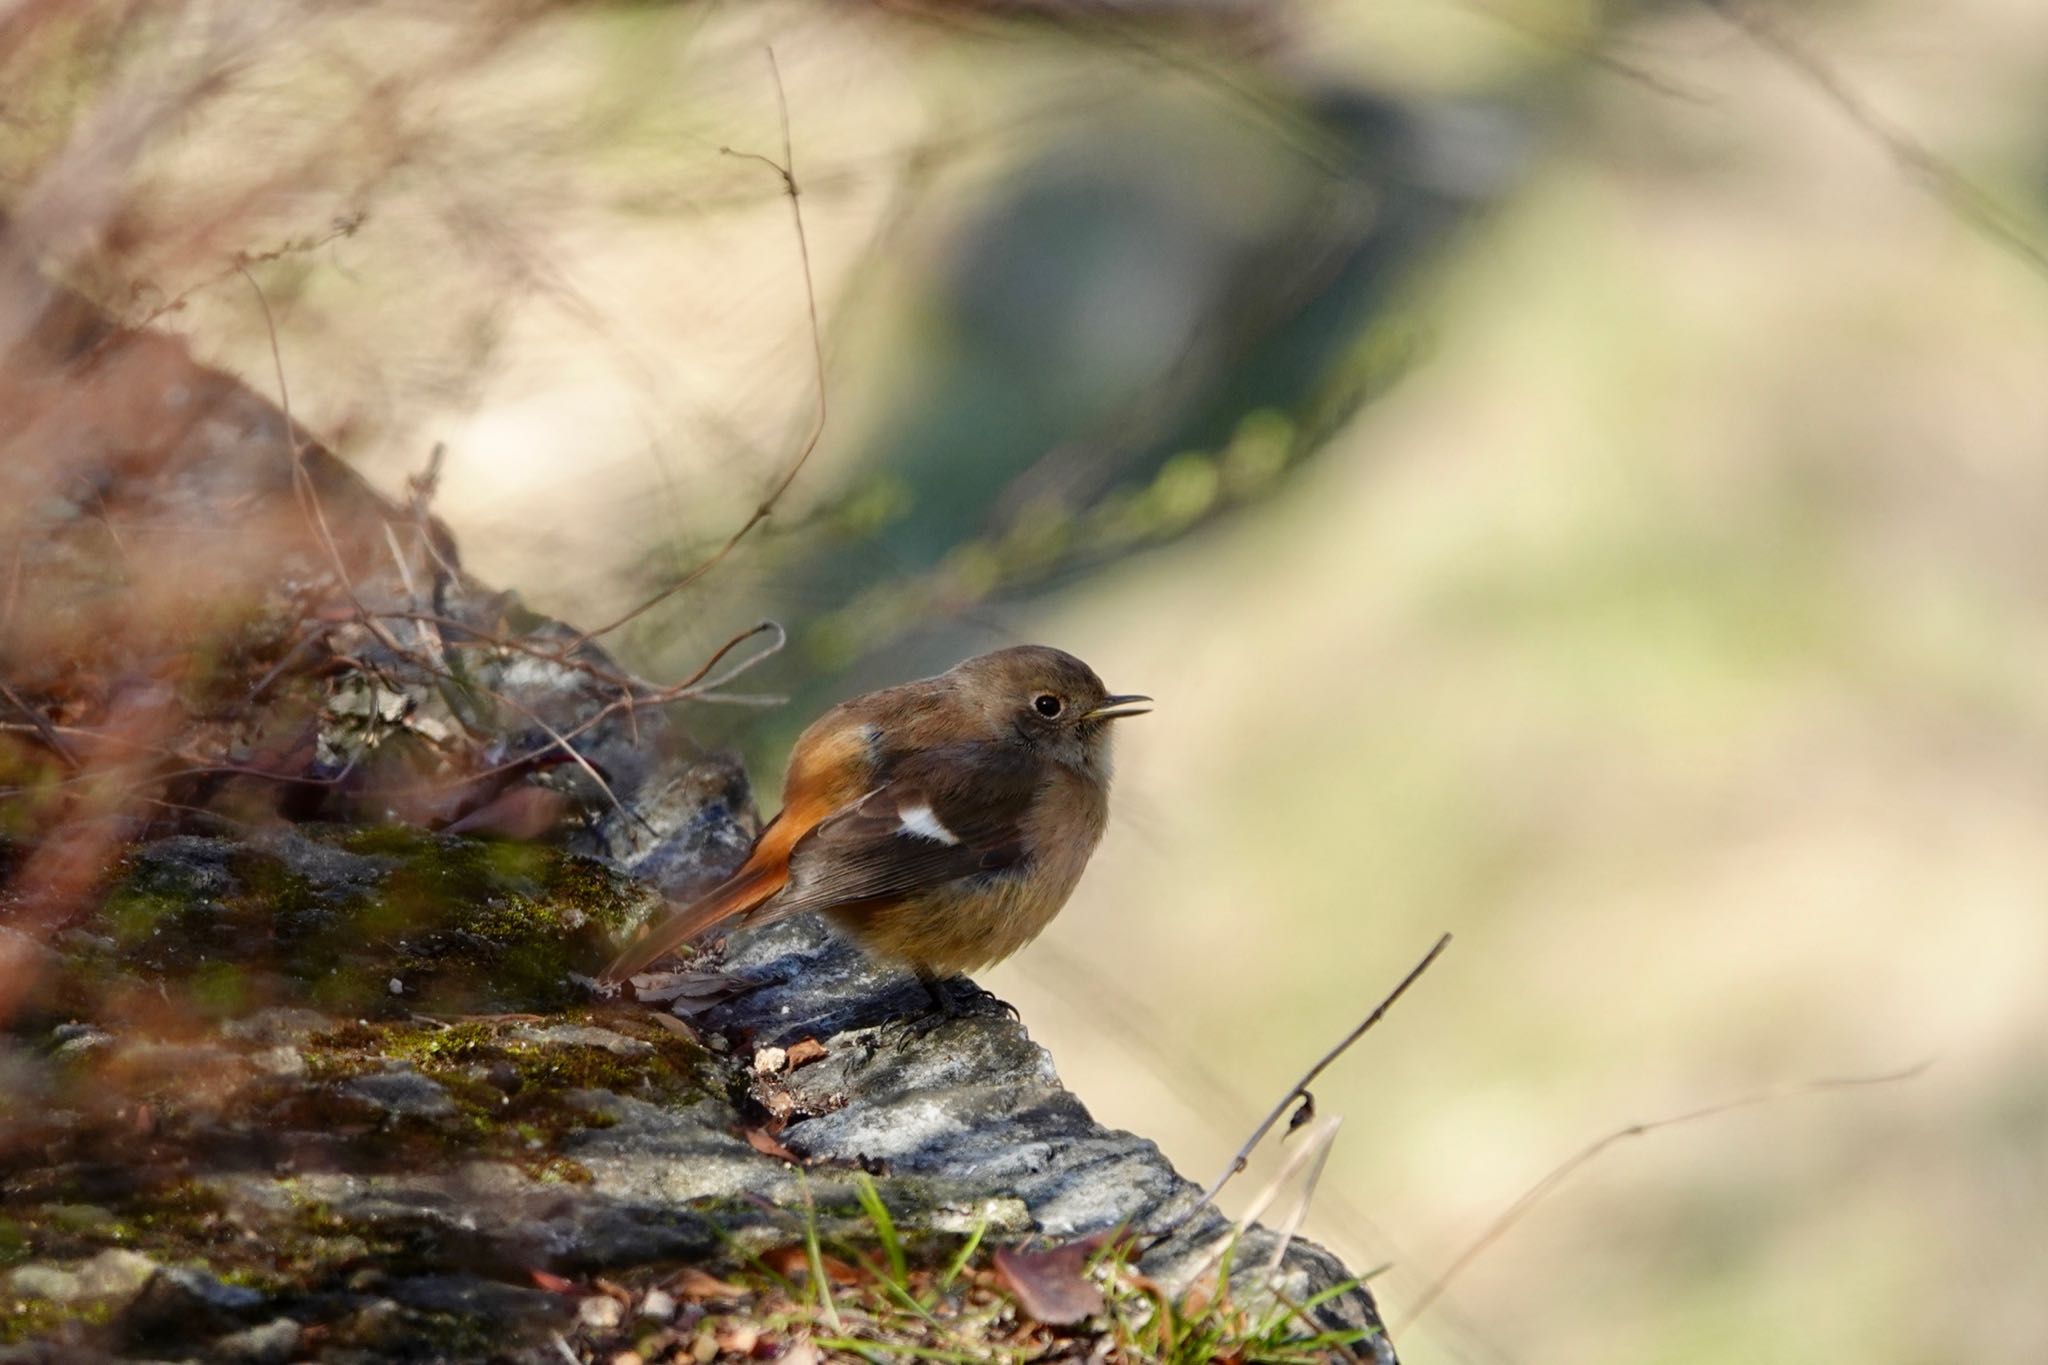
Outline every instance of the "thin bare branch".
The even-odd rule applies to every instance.
[[[131,331],[139,331],[149,327],[170,313],[183,310],[194,295],[206,291],[238,273],[245,273],[248,266],[275,262],[295,255],[309,253],[338,240],[354,236],[366,220],[366,214],[359,210],[336,217],[327,233],[289,239],[266,251],[238,253],[229,265],[193,283],[154,306],[126,326]],[[110,332],[109,341],[121,334]]]
[[[266,293],[239,256],[233,267],[246,281],[256,296],[263,317],[279,394],[279,403],[291,463],[294,492],[308,521],[331,561],[340,583],[360,617],[368,618],[305,466],[304,447],[292,416],[289,390],[275,318]]]
[[[275,320],[265,292],[239,259],[235,267],[250,284],[261,306],[274,365],[292,465],[294,490],[305,514],[327,554],[360,623],[393,654],[460,688],[474,687],[519,713],[549,736],[551,744],[584,771],[621,816],[655,833],[643,816],[624,805],[608,781],[563,733],[540,715],[504,692],[462,679],[400,642],[378,617],[412,615],[423,618],[421,624],[439,620],[428,613],[371,613],[361,601],[304,462],[304,449],[291,415],[289,392]],[[742,633],[713,655],[693,677],[653,698],[636,697],[632,680],[616,679],[623,695],[575,727],[570,734],[583,732],[620,707],[630,708],[640,701],[673,700],[687,693],[732,647],[767,628],[778,633],[776,643],[739,664],[700,690],[706,691],[734,677],[781,648],[784,638],[781,627],[770,621]],[[409,596],[416,595],[401,551],[393,538],[390,544]],[[578,667],[568,656],[593,637],[587,633],[563,648],[557,661]],[[765,518],[768,508],[795,477],[799,461],[757,515]],[[822,354],[819,349],[821,383],[820,432],[823,420]],[[788,148],[786,105],[784,109],[785,152]],[[806,248],[806,286],[809,294],[809,268]],[[472,781],[484,774],[470,773],[463,780]],[[437,473],[438,459],[430,467],[430,476]],[[776,73],[778,96],[781,90],[779,69]],[[794,177],[790,181],[794,204]]]
[[[774,82],[783,143],[783,158],[779,163],[761,154],[721,148],[721,154],[759,161],[774,169],[782,179],[792,215],[805,294],[815,379],[815,413],[813,423],[794,460],[748,517],[712,555],[625,614],[603,626],[581,633],[564,651],[571,652],[590,641],[612,633],[694,584],[722,562],[757,526],[766,521],[815,452],[826,427],[829,409],[822,336],[811,257],[801,204],[801,190],[795,173],[787,97],[772,46],[766,52]]]
[[[1282,1260],[1318,1182],[1329,1151],[1342,1124],[1342,1117],[1332,1116],[1318,1120],[1305,1139],[1291,1153],[1231,1227],[1221,1233],[1183,1275],[1190,1284],[1201,1279],[1232,1248],[1242,1243],[1246,1235],[1304,1165],[1313,1165],[1302,1199],[1285,1232],[1276,1239],[1276,1251],[1264,1275],[1268,1280]]]
[[[616,811],[623,817],[638,824],[651,835],[659,835],[644,817],[624,805],[608,781],[584,755],[572,745],[564,735],[532,709],[499,691],[485,688],[489,695],[518,711],[550,737],[553,746],[581,768],[598,787]],[[473,686],[452,674],[429,666],[430,670],[458,686]]]
[[[1744,0],[1707,0],[1708,5],[1751,41],[1805,79],[1859,129],[1875,140],[1906,174],[1980,234],[2048,278],[2048,248],[2018,223],[2017,215],[1908,130],[1879,113],[1875,106],[1816,51],[1779,21]]]
[[[1664,1129],[1791,1098],[1846,1089],[1886,1085],[1907,1081],[1921,1075],[1932,1063],[1925,1061],[1906,1068],[1880,1074],[1819,1079],[1780,1087],[1659,1119],[1623,1125],[1581,1148],[1534,1183],[1472,1241],[1433,1282],[1426,1287],[1409,1310],[1400,1327],[1408,1327],[1442,1296],[1452,1281],[1574,1173],[1620,1142]]]
[[[0,694],[23,715],[44,745],[50,750],[74,773],[82,769],[80,760],[58,734],[55,726],[38,710],[30,706],[5,680],[0,680]]]
[[[1447,932],[1442,935],[1424,956],[1359,1024],[1331,1048],[1292,1085],[1239,1149],[1228,1166],[1205,1190],[1196,1207],[1210,1203],[1226,1184],[1245,1169],[1252,1152],[1297,1100],[1307,1099],[1310,1085],[1331,1065],[1381,1020],[1391,1008],[1434,962],[1450,943],[1452,936]]]
[[[506,759],[492,766],[459,775],[446,785],[452,787],[511,772],[551,752],[557,743],[578,737],[618,712],[634,704],[659,704],[682,699],[766,704],[767,699],[720,696],[713,691],[782,649],[787,635],[776,622],[763,622],[742,632],[721,645],[691,677],[671,687],[636,699],[627,691],[559,735],[558,739],[547,745]],[[774,642],[748,655],[709,681],[701,681],[735,647],[764,631],[775,632]],[[515,648],[520,642],[504,642]]]
[[[1301,1165],[1308,1165],[1301,1194],[1275,1238],[1275,1243],[1264,1268],[1263,1282],[1269,1285],[1279,1273],[1287,1252],[1298,1233],[1312,1204],[1342,1121],[1342,1116],[1331,1116],[1318,1122],[1283,1169],[1282,1178],[1289,1176]],[[1255,1212],[1248,1209],[1240,1227],[1248,1228],[1266,1205],[1261,1203]]]
[[[1148,1074],[1180,1100],[1196,1123],[1224,1142],[1245,1130],[1247,1105],[1234,1082],[1216,1071],[1164,1015],[1148,1008],[1120,986],[1113,973],[1048,939],[1041,939],[1030,954],[1017,960],[1017,967],[1034,985],[1068,1002],[1073,1008],[1094,1011],[1108,1019],[1115,1044],[1129,1049]],[[1320,1206],[1337,1224],[1370,1241],[1375,1251],[1406,1260],[1394,1238],[1337,1185],[1320,1194]]]
[[[1711,97],[1678,82],[1668,76],[1615,52],[1611,36],[1587,37],[1556,23],[1537,21],[1496,0],[1461,0],[1462,7],[1544,46],[1589,63],[1617,77],[1636,83],[1660,96],[1702,106],[1713,103]]]

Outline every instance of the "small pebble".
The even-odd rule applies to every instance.
[[[401,979],[394,977],[388,981],[388,988],[391,995],[398,996],[402,995],[404,991],[403,983]]]
[[[616,1300],[604,1295],[594,1295],[581,1300],[578,1310],[578,1318],[585,1326],[599,1330],[609,1330],[617,1328],[623,1319],[624,1310]]]
[[[770,1046],[758,1049],[753,1061],[753,1068],[756,1073],[764,1076],[777,1074],[784,1070],[787,1064],[787,1052],[781,1047]]]
[[[639,1310],[641,1316],[658,1320],[668,1320],[674,1315],[676,1308],[676,1301],[671,1295],[657,1288],[648,1291],[642,1301]]]
[[[259,1070],[270,1075],[282,1077],[302,1076],[307,1072],[307,1065],[304,1055],[295,1047],[281,1045],[249,1053],[250,1062]]]

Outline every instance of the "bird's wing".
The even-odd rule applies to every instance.
[[[775,919],[808,910],[898,901],[953,881],[1015,868],[1027,857],[1024,823],[1044,780],[1044,760],[1006,745],[966,744],[925,749],[898,762],[883,785],[824,820],[796,843],[790,857],[788,885],[762,913]]]

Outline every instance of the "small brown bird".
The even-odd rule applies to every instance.
[[[653,929],[610,965],[605,979],[619,982],[672,948],[728,920],[758,927],[806,911],[824,911],[869,951],[908,962],[941,1008],[954,1009],[943,979],[1002,960],[1032,940],[1067,902],[1105,828],[1110,777],[1110,721],[1146,711],[1147,696],[1110,694],[1087,664],[1055,648],[1022,645],[970,658],[943,674],[866,694],[835,706],[803,732],[792,750],[780,814],[763,830],[746,862],[727,880]]]

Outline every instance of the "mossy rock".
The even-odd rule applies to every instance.
[[[46,1008],[100,1018],[138,990],[161,1003],[167,994],[197,1017],[218,1018],[276,1005],[303,1004],[333,1012],[404,1014],[559,1009],[586,997],[571,975],[591,973],[661,905],[658,894],[587,857],[547,847],[444,836],[397,828],[355,830],[299,827],[246,840],[183,835],[142,846],[128,858],[98,913],[57,945],[66,961],[46,993]]]

